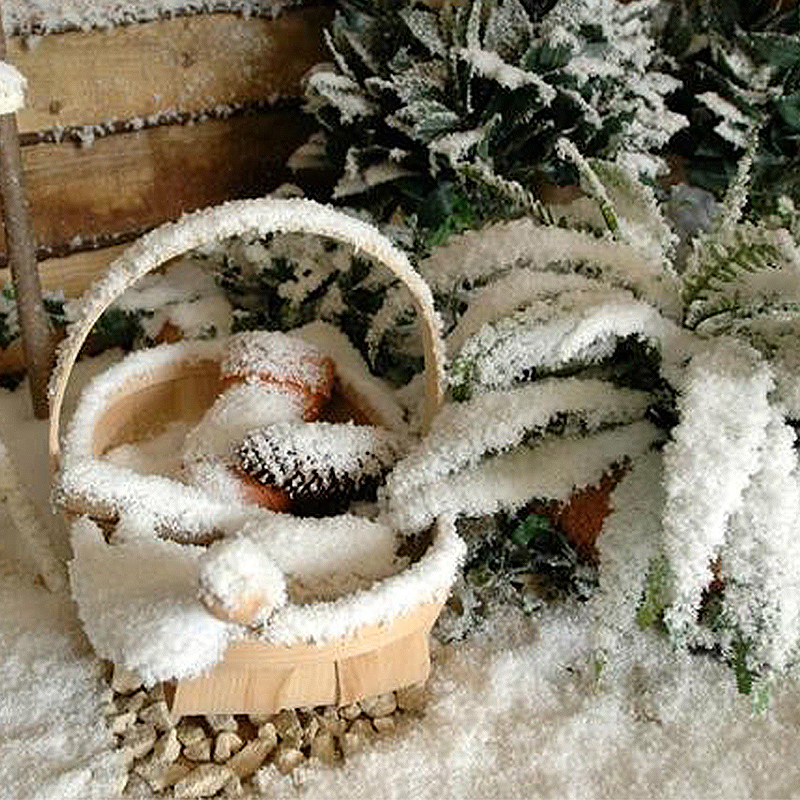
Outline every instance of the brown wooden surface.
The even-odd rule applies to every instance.
[[[275,19],[247,18],[234,14],[210,14],[117,27],[106,31],[74,32],[42,37],[31,47],[16,37],[9,39],[9,59],[28,79],[26,107],[17,115],[21,132],[39,131],[57,127],[101,125],[110,121],[149,117],[167,112],[195,113],[221,105],[245,105],[285,96],[300,96],[302,75],[314,64],[327,59],[320,31],[333,15],[329,7],[320,6],[287,10]]]
[[[61,254],[80,247],[81,241],[140,232],[190,211],[230,199],[262,196],[289,176],[284,165],[290,153],[308,136],[312,123],[295,111],[271,111],[206,122],[201,125],[164,126],[98,139],[91,148],[80,148],[70,144],[41,144],[23,148],[23,161],[37,244]]]
[[[48,258],[39,262],[39,272],[43,289],[50,291],[63,291],[66,297],[79,297],[89,286],[93,280],[105,271],[112,261],[122,253],[127,245],[120,244],[95,250],[80,252],[62,257]],[[10,278],[8,269],[0,269],[0,286],[9,284]]]

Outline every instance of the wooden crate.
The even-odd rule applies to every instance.
[[[8,59],[29,79],[25,108],[17,114],[23,148],[23,162],[44,288],[76,296],[115,258],[123,243],[179,214],[234,198],[258,197],[290,177],[285,167],[286,159],[314,127],[299,111],[302,75],[326,56],[321,32],[333,14],[330,4],[310,2],[285,9],[271,18],[245,17],[232,13],[207,13],[84,32],[66,32],[25,40],[15,35],[8,38]],[[0,281],[10,285],[8,270],[0,268]],[[0,266],[6,263],[0,237]]]

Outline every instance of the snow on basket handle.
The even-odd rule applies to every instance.
[[[444,355],[439,314],[435,311],[430,288],[412,266],[406,255],[373,226],[315,201],[300,199],[256,199],[230,202],[187,215],[175,222],[165,224],[140,238],[111,264],[106,274],[89,288],[81,300],[76,322],[71,325],[60,347],[50,386],[49,449],[52,467],[58,469],[60,453],[60,416],[68,380],[82,346],[99,317],[125,290],[143,276],[172,259],[211,242],[238,235],[279,233],[304,233],[324,236],[349,244],[389,268],[409,288],[422,325],[425,366],[425,404],[423,414],[423,428],[426,432],[442,401],[444,381]]]

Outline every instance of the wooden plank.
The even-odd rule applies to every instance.
[[[61,253],[80,248],[80,240],[91,241],[143,231],[183,213],[234,198],[255,197],[263,195],[288,177],[285,162],[292,151],[308,136],[314,122],[293,111],[272,111],[191,125],[159,127],[97,139],[91,148],[81,148],[69,143],[35,145],[23,149],[23,163],[37,244]]]
[[[325,6],[292,9],[274,19],[248,18],[233,14],[200,15],[117,27],[106,31],[72,32],[42,37],[30,48],[17,37],[10,38],[8,59],[28,78],[27,105],[17,116],[22,133],[72,126],[101,125],[110,121],[152,117],[163,113],[190,114],[223,105],[251,104],[287,96],[300,96],[302,75],[314,64],[327,59],[321,33],[333,13]]]
[[[76,253],[63,257],[44,259],[38,265],[43,290],[54,292],[63,291],[66,297],[78,297],[86,290],[95,278],[104,273],[110,263],[126,249],[127,245],[114,245],[114,246]],[[10,274],[8,269],[0,269],[0,286],[10,286]]]

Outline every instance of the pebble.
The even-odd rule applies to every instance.
[[[289,733],[297,731],[302,731],[302,726],[296,710],[292,709],[284,709],[277,714],[272,720],[276,730],[280,737],[283,738]]]
[[[359,717],[362,713],[362,709],[358,703],[355,703],[339,708],[339,715],[346,720],[351,721]]]
[[[189,762],[180,760],[169,764],[158,765],[147,762],[140,765],[136,768],[137,773],[147,781],[153,791],[161,791],[172,786],[187,776],[197,766]]]
[[[378,733],[382,734],[390,732],[394,730],[396,726],[395,721],[393,716],[386,716],[373,719],[372,724],[374,728]]]
[[[181,753],[181,745],[177,737],[176,730],[173,728],[160,736],[154,745],[151,757],[153,761],[163,765],[168,765],[175,761]]]
[[[328,706],[324,709],[322,713],[317,715],[321,731],[329,732],[334,736],[339,736],[345,732],[347,727],[347,721],[341,718],[336,708]]]
[[[358,734],[347,731],[339,738],[339,744],[344,756],[349,756],[357,752],[363,748],[364,741]]]
[[[303,732],[302,747],[309,747],[320,729],[320,723],[316,716],[312,716],[306,723],[303,728]]]
[[[242,797],[259,781],[260,769],[271,760],[270,770],[288,776],[299,786],[310,766],[309,757],[329,766],[341,763],[342,759],[362,750],[378,735],[395,730],[399,712],[422,712],[427,700],[425,686],[411,686],[401,690],[372,697],[338,708],[332,706],[282,710],[276,714],[249,714],[242,723],[233,714],[214,714],[177,718],[169,710],[162,683],[147,691],[141,688],[141,681],[116,668],[117,685],[125,687],[125,693],[110,690],[106,701],[108,726],[120,738],[119,748],[130,765],[131,777],[142,787],[147,784],[154,793],[169,790],[174,798]]]
[[[321,730],[314,738],[310,746],[310,755],[315,758],[326,764],[331,765],[338,761],[338,754],[334,735],[329,731]]]
[[[156,792],[164,788],[175,783],[191,771],[196,766],[184,760],[178,761],[181,747],[173,730],[168,733],[164,734],[156,743],[150,756],[135,767],[136,773],[143,777]],[[172,768],[177,763],[179,767]]]
[[[232,775],[231,770],[224,765],[216,764],[202,764],[191,771],[174,785],[174,798],[195,798],[210,797],[222,789],[230,779]]]
[[[397,708],[397,701],[394,693],[388,693],[365,699],[360,701],[360,705],[365,714],[373,719],[387,716],[393,713]]]
[[[239,751],[243,745],[242,739],[234,731],[221,731],[217,736],[214,747],[213,760],[218,763],[224,763],[235,753]]]
[[[176,728],[176,733],[179,740],[184,746],[189,746],[197,742],[207,739],[205,732],[201,726],[187,721],[181,721]]]
[[[232,775],[225,784],[222,791],[222,796],[228,798],[238,798],[244,795],[244,789],[238,776]]]
[[[127,712],[132,711],[137,714],[144,706],[148,699],[147,693],[143,690],[140,690],[131,695],[123,698],[118,701],[118,706],[122,712]]]
[[[274,759],[274,763],[276,767],[283,775],[287,775],[293,771],[298,766],[305,761],[305,756],[301,751],[295,748],[281,746],[278,750]]]
[[[156,729],[163,733],[175,728],[176,720],[169,710],[165,700],[159,700],[144,708],[139,713],[139,719],[144,722],[149,722],[155,725]]]
[[[419,712],[423,711],[426,705],[427,699],[426,691],[424,685],[414,685],[398,690],[396,693],[397,704],[399,709],[410,712]]]
[[[118,735],[122,735],[132,727],[136,721],[136,713],[132,711],[129,711],[110,716],[108,722],[111,732]]]
[[[204,738],[188,745],[184,745],[183,749],[183,753],[185,757],[193,761],[202,762],[206,762],[211,760],[211,740]]]
[[[359,718],[351,723],[347,731],[357,735],[363,739],[367,740],[372,737],[375,732],[371,721],[365,718]]]
[[[278,735],[275,726],[270,722],[266,722],[259,727],[257,735],[259,739],[265,740],[271,743],[273,748],[278,744]]]
[[[258,738],[247,743],[233,756],[226,762],[226,766],[242,780],[247,778],[253,774],[261,767],[268,756],[276,748],[276,743],[268,739]]]
[[[212,730],[216,733],[223,731],[227,731],[236,732],[238,729],[238,724],[235,718],[232,714],[217,714],[213,715],[206,715],[205,718]]]
[[[131,694],[136,691],[142,686],[143,682],[140,676],[136,672],[121,665],[115,664],[113,670],[111,681],[111,689],[118,694],[126,695]]]
[[[157,734],[154,726],[144,723],[137,723],[130,728],[124,735],[120,745],[123,755],[127,759],[131,759],[140,758],[147,754],[153,747],[155,743]]]

